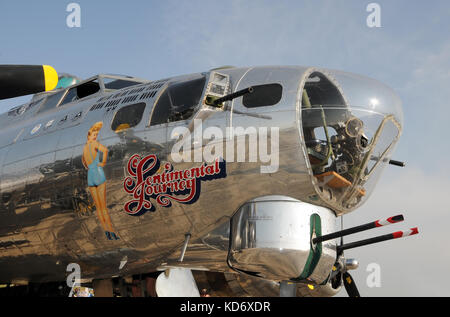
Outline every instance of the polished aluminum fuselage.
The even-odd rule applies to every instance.
[[[273,173],[261,173],[261,167],[268,163],[226,161],[226,178],[203,182],[198,200],[192,204],[182,204],[175,202],[169,207],[156,206],[156,210],[139,216],[132,216],[124,212],[124,205],[130,198],[123,186],[128,160],[134,154],[146,155],[155,154],[163,161],[171,162],[176,170],[197,166],[201,163],[172,162],[170,152],[175,140],[171,140],[171,131],[178,126],[189,126],[192,119],[150,126],[153,106],[169,82],[187,79],[191,76],[176,77],[111,92],[100,92],[79,101],[38,114],[32,109],[17,117],[2,116],[0,131],[0,162],[1,166],[0,187],[0,282],[65,280],[67,263],[78,263],[81,267],[82,278],[99,278],[153,271],[170,264],[170,260],[178,257],[186,233],[192,233],[190,248],[197,248],[204,257],[201,268],[229,271],[226,261],[227,250],[221,250],[218,243],[207,244],[210,233],[221,228],[243,204],[255,198],[267,195],[284,195],[309,203],[325,205],[318,200],[312,183],[313,179],[306,157],[301,128],[301,92],[305,79],[313,70],[301,67],[257,67],[223,69],[219,71],[230,76],[231,92],[251,86],[279,82],[283,87],[282,100],[275,106],[250,109],[242,106],[242,97],[229,102],[233,110],[267,116],[261,117],[249,116],[201,105],[194,116],[202,117],[203,130],[211,126],[220,127],[225,132],[226,127],[279,127],[279,169]],[[108,150],[108,160],[104,169],[106,177],[107,207],[114,227],[121,239],[116,241],[107,240],[99,224],[94,205],[87,187],[87,171],[81,162],[88,129],[98,120],[104,123],[98,139]],[[137,126],[118,133],[110,129],[111,121],[118,110],[132,102],[119,103],[115,109],[94,109],[100,98],[145,86],[145,90],[136,93],[138,100],[146,103],[143,118]],[[189,257],[189,247],[183,265],[201,263]],[[128,260],[126,266],[119,271],[120,262],[126,256]],[[147,91],[155,91],[152,97],[141,97]],[[43,127],[36,133],[30,133],[39,123]],[[43,128],[50,120],[55,120],[49,129]],[[222,244],[227,245],[229,240],[222,240]],[[124,99],[119,96],[108,100]]]

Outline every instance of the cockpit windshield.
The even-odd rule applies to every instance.
[[[396,94],[389,88],[374,80],[352,74],[337,71],[332,73],[316,72],[311,73],[304,86],[302,98],[302,113],[303,135],[311,169],[316,181],[316,190],[320,197],[339,210],[351,211],[362,203],[371,192],[380,172],[389,160],[390,155],[400,135],[403,120],[400,101]]]

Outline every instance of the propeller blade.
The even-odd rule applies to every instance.
[[[0,65],[0,99],[5,99],[28,95],[44,91],[49,91],[54,89],[58,82],[58,75],[53,67],[46,65]]]
[[[348,272],[344,272],[343,275],[343,280],[344,286],[350,298],[351,297],[360,297],[360,295],[355,283],[352,277]]]

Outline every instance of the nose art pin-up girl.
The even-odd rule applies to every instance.
[[[96,122],[89,130],[87,136],[87,141],[83,149],[83,153],[82,160],[83,164],[88,171],[88,187],[91,194],[92,195],[97,212],[97,216],[105,232],[106,237],[110,240],[115,240],[120,239],[113,230],[111,222],[106,205],[106,180],[103,168],[105,166],[107,159],[108,151],[106,147],[98,142],[97,139],[99,132],[103,126],[103,122]],[[102,154],[102,160],[100,163],[100,154]]]

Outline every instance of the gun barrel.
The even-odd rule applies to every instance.
[[[417,227],[404,231],[399,231],[392,233],[376,237],[363,240],[350,243],[342,245],[337,247],[337,252],[340,253],[345,250],[354,248],[362,246],[376,243],[388,240],[400,238],[405,237],[412,235],[418,234],[418,229]]]
[[[405,162],[393,160],[389,160],[389,164],[397,166],[403,167],[405,166]]]
[[[314,244],[344,236],[371,229],[403,221],[404,219],[403,215],[395,215],[397,216],[390,217],[386,219],[382,219],[362,225],[350,228],[314,238],[312,241]]]
[[[243,89],[234,93],[224,96],[215,100],[213,104],[218,105],[222,103],[223,102],[231,100],[249,93],[251,93],[254,91],[253,87],[250,87]]]

